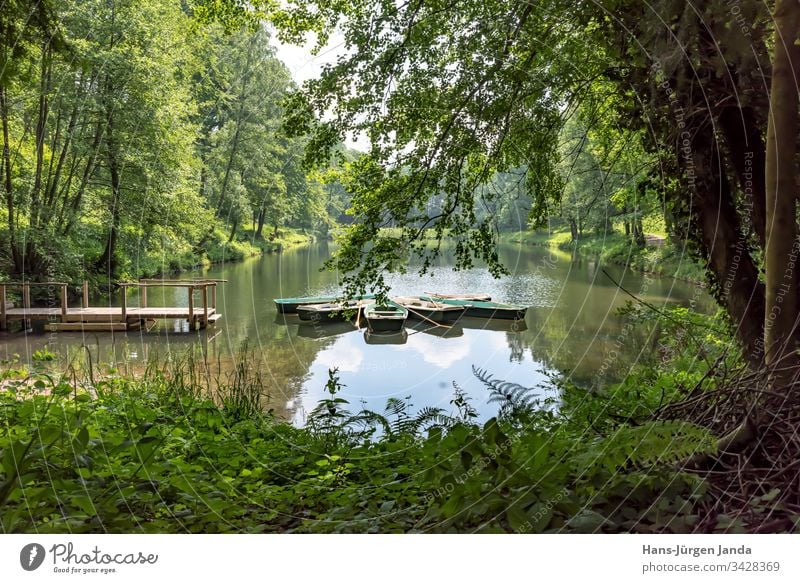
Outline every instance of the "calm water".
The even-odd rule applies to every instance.
[[[202,276],[228,279],[218,292],[218,309],[224,316],[213,330],[191,333],[179,322],[160,324],[152,331],[121,334],[100,333],[18,334],[0,336],[0,358],[29,360],[33,351],[45,347],[59,356],[59,364],[85,362],[88,351],[96,364],[136,371],[152,356],[180,355],[190,348],[201,350],[209,360],[230,368],[243,341],[256,351],[258,366],[269,383],[268,407],[300,424],[323,394],[329,369],[336,367],[352,410],[363,406],[381,411],[389,397],[408,399],[416,409],[430,405],[451,411],[454,383],[466,391],[482,418],[495,414],[496,405],[488,403],[488,391],[472,372],[475,367],[498,379],[536,388],[541,397],[553,396],[548,376],[557,371],[581,384],[601,384],[621,378],[647,348],[645,341],[624,330],[626,321],[615,312],[631,298],[610,281],[593,261],[574,260],[566,253],[531,247],[504,246],[500,257],[512,274],[497,281],[480,267],[464,272],[454,272],[447,257],[442,258],[431,275],[422,277],[410,273],[389,279],[398,296],[434,290],[444,292],[489,292],[495,300],[531,305],[524,326],[469,318],[449,330],[416,324],[400,337],[376,340],[349,324],[301,325],[296,316],[276,314],[273,298],[337,293],[339,276],[318,270],[329,254],[329,246],[321,245],[214,267],[203,272]],[[712,309],[713,303],[700,286],[667,278],[647,277],[611,267],[606,270],[629,291],[657,306],[690,305],[705,312]],[[149,290],[148,304],[187,305],[186,290]],[[136,295],[130,296],[129,305],[136,305]]]

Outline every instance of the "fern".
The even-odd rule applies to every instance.
[[[372,433],[379,428],[385,435],[390,437],[403,434],[418,435],[423,431],[436,426],[446,428],[452,426],[457,420],[445,414],[442,409],[431,407],[425,407],[414,416],[408,415],[408,404],[403,400],[391,398],[386,402],[385,415],[365,409],[356,414],[349,417],[342,425],[347,428],[354,427],[360,428],[359,436],[364,436]],[[392,420],[392,416],[397,418]]]
[[[654,421],[638,426],[620,426],[611,434],[599,439],[583,454],[577,457],[575,461],[580,465],[589,466],[599,463],[607,469],[613,471],[631,465],[639,468],[676,462],[700,453],[714,453],[716,446],[716,441],[713,435],[703,428],[687,422],[675,421],[666,422]]]
[[[527,387],[513,382],[496,379],[485,370],[472,365],[473,374],[489,389],[489,395],[488,404],[499,404],[499,417],[505,417],[531,411],[540,403],[539,394],[535,388]]]
[[[372,432],[379,427],[387,435],[392,435],[392,429],[389,421],[385,416],[373,411],[364,409],[358,413],[350,417],[345,424],[348,427],[352,426],[360,428],[362,434]]]

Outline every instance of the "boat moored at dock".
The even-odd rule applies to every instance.
[[[435,301],[445,304],[463,307],[465,311],[463,315],[471,317],[496,319],[515,320],[523,320],[527,311],[527,307],[525,306],[486,301],[435,298]],[[420,299],[425,300],[434,300],[434,298],[427,296],[421,296]]]
[[[409,318],[438,323],[445,322],[452,322],[457,321],[464,312],[464,307],[446,304],[439,301],[424,300],[417,297],[397,297],[392,300],[407,309],[409,313]]]
[[[313,323],[340,322],[355,319],[358,311],[362,309],[365,300],[357,300],[355,301],[301,305],[296,309],[300,322]]]
[[[391,301],[386,303],[380,304],[373,302],[364,306],[364,316],[367,321],[368,328],[372,332],[397,332],[403,329],[405,321],[408,316],[408,310],[404,307]]]
[[[275,298],[274,302],[279,313],[297,313],[299,306],[337,303],[341,299],[334,296],[320,296],[317,297]],[[371,300],[377,297],[373,294],[365,294],[367,295],[356,296],[350,299],[354,301],[359,300]]]

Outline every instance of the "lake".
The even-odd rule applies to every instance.
[[[416,276],[412,266],[407,274],[388,277],[394,294],[411,295],[426,292],[488,292],[493,300],[530,305],[524,324],[466,318],[450,329],[415,323],[403,335],[376,339],[350,324],[300,324],[296,316],[277,314],[273,298],[337,294],[339,287],[339,274],[319,270],[333,247],[324,243],[233,263],[224,263],[185,276],[227,279],[218,291],[218,310],[224,317],[209,331],[190,331],[183,322],[160,323],[150,332],[106,333],[11,334],[0,337],[0,358],[29,360],[34,351],[45,347],[57,355],[56,365],[84,364],[89,354],[98,369],[142,370],[149,358],[179,357],[190,349],[201,351],[209,361],[230,369],[243,342],[256,353],[255,363],[270,386],[265,406],[299,425],[324,394],[329,369],[338,368],[339,381],[345,386],[340,395],[349,401],[352,411],[364,407],[382,412],[388,398],[406,399],[414,411],[427,406],[453,411],[452,399],[457,386],[466,393],[482,420],[498,411],[486,384],[477,378],[520,384],[539,397],[557,403],[558,395],[550,380],[555,373],[584,386],[599,386],[622,378],[651,346],[625,328],[627,320],[616,311],[631,299],[593,260],[574,259],[566,252],[528,246],[502,245],[499,258],[512,274],[496,281],[481,267],[459,272],[452,269],[451,257],[443,256],[427,276]],[[684,305],[709,313],[715,305],[701,285],[660,277],[638,274],[610,265],[604,269],[625,289],[657,307]],[[185,289],[149,290],[148,305],[188,305]],[[136,305],[136,296],[132,293],[128,305]]]

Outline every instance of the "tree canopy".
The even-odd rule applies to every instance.
[[[4,2],[0,8],[0,62],[0,114],[3,132],[1,262],[12,277],[106,281],[193,266],[209,257],[236,256],[240,249],[270,248],[262,226],[268,223],[273,240],[288,226],[311,233],[328,229],[324,190],[302,167],[304,137],[289,137],[282,128],[284,98],[294,86],[287,68],[276,58],[265,26],[241,15],[244,4],[225,13],[223,3],[186,3],[158,0],[68,1],[38,0],[34,2]]]
[[[492,220],[477,217],[476,209],[493,191],[482,187],[499,172],[524,167],[533,225],[546,216],[558,202],[578,208],[565,194],[558,137],[570,119],[603,103],[603,113],[586,128],[598,134],[597,125],[613,126],[621,144],[639,144],[649,165],[638,170],[637,187],[615,195],[635,223],[638,202],[661,205],[673,237],[685,243],[707,266],[710,286],[737,326],[737,333],[752,363],[762,361],[766,302],[763,258],[767,247],[767,121],[771,112],[768,93],[773,65],[773,47],[795,45],[790,21],[783,33],[786,40],[774,42],[771,6],[761,3],[670,2],[651,5],[621,0],[586,3],[477,1],[452,3],[433,1],[347,3],[299,0],[289,4],[298,18],[288,23],[278,16],[273,21],[289,35],[315,31],[324,42],[335,29],[341,31],[347,51],[294,98],[289,127],[311,135],[308,160],[322,159],[348,131],[368,135],[372,149],[350,169],[349,183],[357,222],[348,229],[335,266],[353,274],[348,281],[354,289],[381,282],[384,270],[401,269],[409,251],[429,258],[436,250],[418,241],[428,226],[455,239],[461,267],[480,257],[499,274]],[[785,171],[797,177],[797,150],[784,135]],[[382,226],[402,225],[400,238],[382,236]],[[787,249],[782,247],[775,265],[779,273],[786,265]],[[775,8],[776,15],[796,9],[786,1]],[[784,61],[796,75],[797,60],[791,53]],[[778,213],[795,225],[790,208]],[[788,321],[798,320],[794,308]]]

